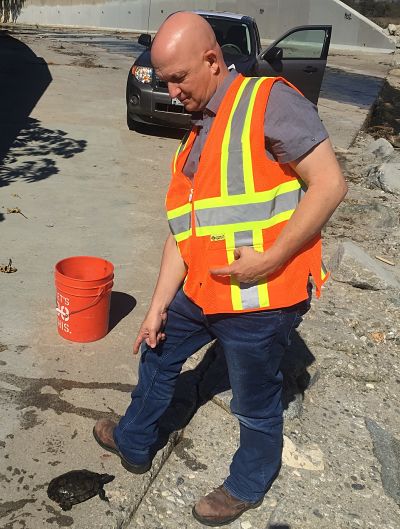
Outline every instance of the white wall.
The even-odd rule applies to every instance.
[[[394,44],[379,27],[339,0],[185,0],[184,2],[173,0],[26,0],[17,22],[33,24],[85,26],[146,31],[149,23],[149,30],[156,30],[167,15],[185,6],[185,9],[197,9],[238,12],[254,16],[259,27],[261,38],[270,39],[277,37],[285,31],[295,26],[306,24],[329,24],[333,25],[332,45],[353,46],[390,51],[394,50]]]

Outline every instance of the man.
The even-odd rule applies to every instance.
[[[240,445],[234,456],[227,479],[220,487],[198,501],[193,510],[194,518],[207,525],[223,525],[231,522],[248,509],[258,506],[278,473],[281,464],[282,436],[281,375],[279,365],[292,331],[308,308],[310,273],[319,292],[326,275],[322,270],[320,230],[343,198],[347,189],[326,133],[312,104],[282,80],[246,78],[228,70],[212,29],[204,19],[192,13],[180,12],[168,17],[154,39],[151,53],[153,65],[159,77],[167,82],[170,96],[178,98],[189,112],[201,113],[189,136],[179,147],[172,164],[172,178],[166,201],[167,214],[172,232],[165,244],[159,276],[149,310],[134,344],[134,353],[143,345],[138,384],[132,395],[132,402],[118,424],[105,419],[96,422],[93,435],[102,447],[117,454],[125,468],[139,474],[150,469],[151,448],[157,438],[157,422],[170,403],[178,375],[185,360],[202,346],[217,337],[225,353],[233,395],[231,409],[240,421]]]

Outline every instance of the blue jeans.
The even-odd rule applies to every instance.
[[[305,301],[289,308],[248,313],[205,315],[201,309],[187,298],[181,289],[175,297],[168,310],[168,317],[165,330],[166,340],[152,350],[143,341],[138,384],[132,393],[132,402],[114,431],[114,439],[120,451],[128,461],[137,464],[149,462],[151,446],[156,442],[158,434],[158,421],[171,402],[177,378],[186,359],[215,338],[219,340],[226,357],[233,396],[230,406],[233,414],[238,418],[240,425],[240,445],[233,458],[230,468],[230,474],[223,484],[232,495],[244,501],[257,502],[269,488],[280,469],[283,437],[283,423],[281,397],[282,385],[281,360],[289,341],[291,331],[300,323],[302,315],[308,310],[309,302]]]

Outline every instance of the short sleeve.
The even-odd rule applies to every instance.
[[[328,138],[328,134],[318,114],[317,107],[311,102],[285,83],[278,81],[272,87],[270,94],[265,117],[264,130],[267,154],[281,163],[287,163],[298,159],[324,140]]]

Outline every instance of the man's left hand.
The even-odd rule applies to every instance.
[[[276,271],[280,267],[275,263],[273,263],[268,251],[266,252],[257,252],[251,247],[244,246],[234,250],[234,254],[235,260],[227,267],[210,269],[211,274],[219,276],[225,276],[229,275],[234,277],[239,283],[253,283],[265,278]]]

